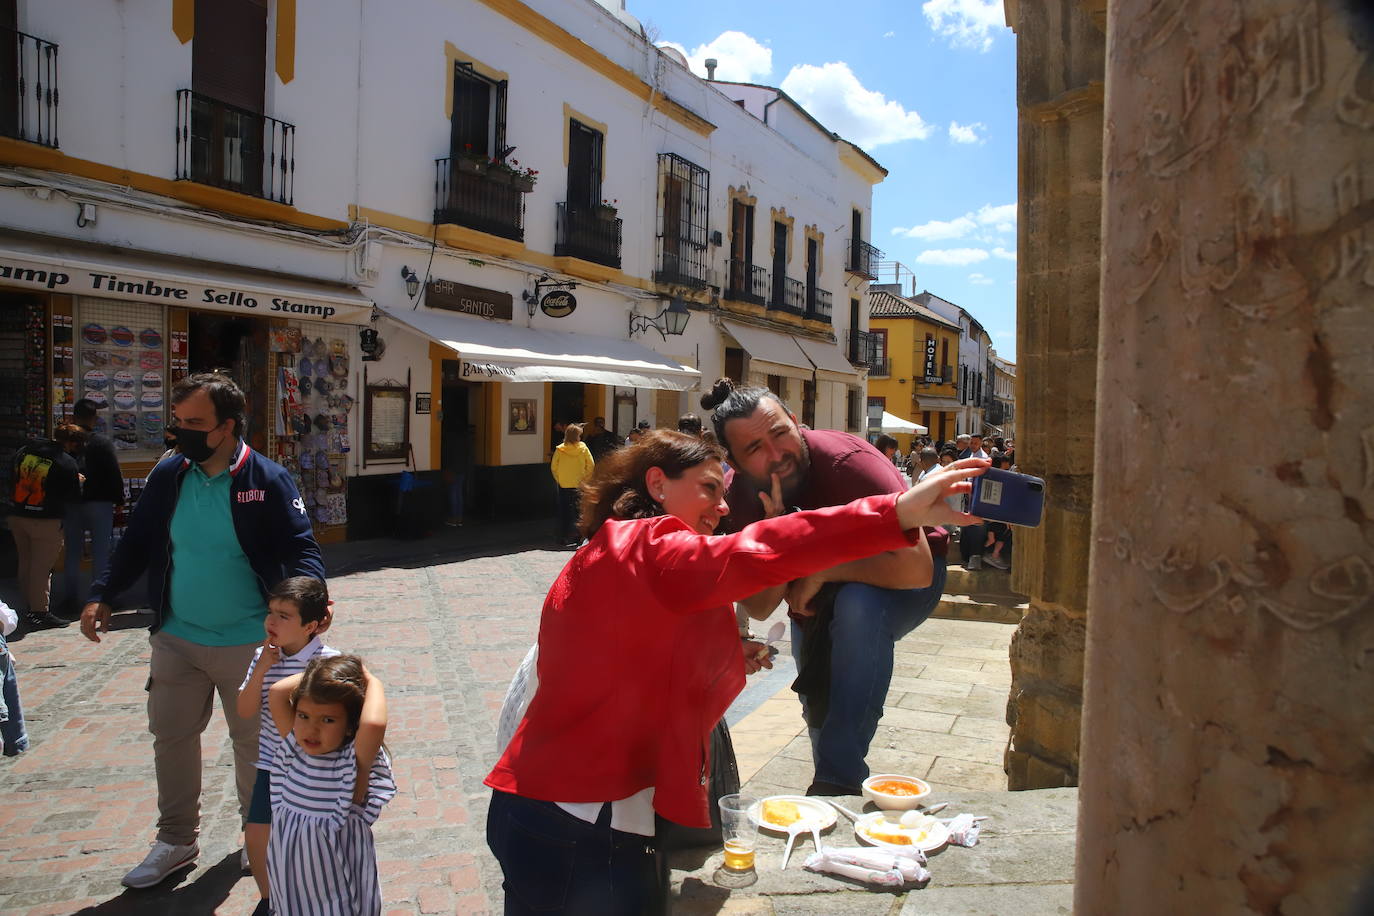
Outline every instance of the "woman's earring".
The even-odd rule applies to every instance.
[[[665,499],[665,494],[661,493],[657,495],[657,501],[661,502]]]

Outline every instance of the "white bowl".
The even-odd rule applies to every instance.
[[[872,801],[881,809],[902,811],[916,809],[931,793],[931,787],[921,779],[900,774],[875,774],[862,782],[862,793],[865,798]],[[890,780],[897,780],[914,785],[918,791],[911,795],[896,795],[876,790],[873,785]]]

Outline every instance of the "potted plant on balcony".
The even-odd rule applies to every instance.
[[[487,157],[473,151],[472,143],[467,143],[462,153],[454,158],[454,167],[459,172],[479,175],[487,172]]]
[[[499,183],[506,184],[524,193],[531,192],[537,180],[538,170],[520,167],[518,160],[512,160],[508,162],[493,158],[486,165],[488,176]]]
[[[618,199],[610,201],[603,199],[600,204],[593,205],[592,209],[595,216],[599,219],[608,222],[616,220],[618,212]]]

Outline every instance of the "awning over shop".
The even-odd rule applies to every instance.
[[[796,343],[815,366],[820,378],[831,381],[856,383],[858,379],[857,371],[844,355],[836,344],[800,337],[793,337]]]
[[[924,426],[920,425],[884,411],[881,420],[881,432],[889,434],[905,434],[926,435],[930,431]]]
[[[543,382],[562,381],[683,391],[698,383],[699,372],[636,342],[541,328],[530,328],[504,322],[417,309],[413,311],[384,310],[385,316],[454,351],[460,358],[460,377],[475,381]]]
[[[966,405],[961,404],[957,398],[949,397],[930,396],[922,395],[918,391],[916,395],[917,405],[917,410],[926,411],[957,411]]]
[[[292,318],[348,324],[367,324],[373,303],[355,288],[296,279],[281,279],[224,265],[206,266],[153,255],[122,254],[66,243],[50,244],[31,239],[0,236],[0,284],[57,293],[159,303],[172,306],[231,312],[246,316]]]
[[[767,369],[773,374],[808,380],[812,377],[813,366],[790,335],[762,328],[758,328],[729,321],[721,321],[729,336],[734,338],[749,355],[753,362],[771,364],[759,370]]]

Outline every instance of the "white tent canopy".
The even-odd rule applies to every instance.
[[[929,431],[927,427],[908,421],[884,411],[882,415],[881,432],[888,434],[903,434],[926,435]]]

